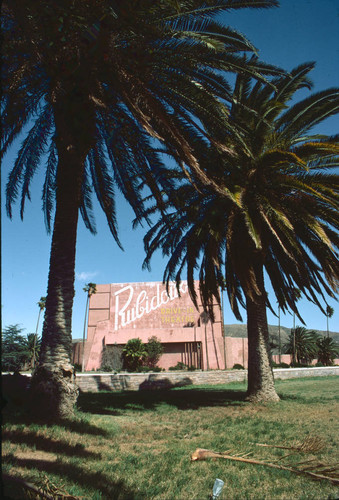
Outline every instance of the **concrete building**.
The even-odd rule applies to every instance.
[[[223,337],[223,324],[220,307],[216,304],[214,308],[214,322],[212,322],[200,305],[198,311],[191,300],[186,282],[182,282],[180,286],[179,295],[175,284],[170,284],[168,289],[160,282],[144,282],[140,283],[126,283],[97,285],[97,292],[90,297],[87,336],[85,347],[85,371],[100,369],[102,353],[104,346],[124,346],[130,338],[139,338],[146,344],[149,337],[155,336],[163,343],[164,351],[158,365],[165,369],[175,365],[180,361],[187,365],[202,369],[225,369],[225,358],[228,367],[238,361],[238,350],[244,352],[243,339],[231,339],[239,341],[239,346],[232,344],[232,349],[227,353],[228,338]]]

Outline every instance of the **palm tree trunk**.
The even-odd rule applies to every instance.
[[[63,109],[55,109],[55,122],[57,134],[58,165],[57,178],[56,205],[50,260],[45,316],[42,335],[42,343],[39,364],[32,377],[32,403],[39,408],[39,414],[43,409],[45,414],[57,418],[70,417],[73,413],[78,394],[78,389],[75,384],[75,376],[71,358],[72,354],[72,330],[71,326],[74,291],[76,241],[78,217],[85,158],[88,153],[93,136],[89,139],[88,132],[81,123],[79,110],[74,109],[74,102],[67,102]]]
[[[270,401],[280,401],[274,386],[274,380],[269,352],[269,337],[266,310],[266,293],[264,287],[264,283],[262,266],[257,265],[255,272],[257,280],[258,292],[254,297],[246,296],[247,318],[248,342],[248,399],[255,402]]]

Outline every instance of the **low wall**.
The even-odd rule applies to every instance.
[[[99,374],[77,373],[76,382],[82,392],[114,391],[125,390],[148,390],[177,387],[188,385],[209,385],[226,384],[232,382],[241,382],[247,380],[247,370],[227,370],[225,371],[206,371],[184,372],[139,373]],[[275,379],[280,379],[299,378],[317,376],[331,376],[335,375],[339,376],[339,366],[334,366],[330,367],[300,368],[276,369],[273,370]]]

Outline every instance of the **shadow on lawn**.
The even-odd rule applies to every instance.
[[[125,411],[134,411],[151,410],[156,409],[159,405],[164,404],[175,407],[180,410],[197,410],[203,407],[226,406],[236,406],[245,404],[246,395],[246,391],[238,391],[234,390],[190,388],[190,389],[171,390],[139,391],[106,392],[96,393],[80,393],[78,400],[78,409],[84,413],[118,415]]]
[[[3,465],[8,464],[12,466],[21,468],[39,470],[45,473],[59,476],[61,480],[67,478],[71,481],[84,487],[93,489],[101,492],[103,498],[118,500],[146,499],[146,495],[139,491],[137,492],[127,487],[123,481],[112,481],[103,472],[91,472],[73,464],[63,463],[59,460],[54,462],[44,460],[30,459],[25,459],[17,458],[12,455],[3,456]]]
[[[80,444],[72,445],[65,441],[59,438],[57,440],[53,438],[44,436],[33,431],[17,429],[13,430],[4,429],[2,433],[2,442],[10,441],[10,443],[23,444],[30,446],[34,446],[36,450],[44,451],[56,454],[63,454],[69,456],[75,456],[84,458],[97,459],[101,458],[101,454],[88,451],[85,449],[84,445]]]
[[[96,427],[83,418],[65,419],[61,419],[57,421],[51,417],[51,421],[48,422],[36,416],[29,413],[29,407],[25,401],[15,402],[7,400],[3,397],[1,402],[2,412],[2,421],[3,425],[9,424],[24,425],[28,427],[35,424],[40,425],[44,425],[47,427],[52,427],[56,425],[72,432],[78,433],[83,435],[86,434],[106,437],[109,434],[104,429]]]

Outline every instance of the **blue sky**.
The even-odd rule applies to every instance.
[[[316,67],[311,74],[315,91],[339,85],[339,0],[281,0],[280,8],[256,11],[249,9],[223,14],[224,22],[245,34],[257,48],[261,59],[289,70],[303,62],[316,61]],[[46,234],[41,207],[41,191],[43,179],[43,164],[35,180],[32,191],[32,202],[27,204],[23,223],[20,219],[19,207],[15,205],[12,222],[6,215],[4,208],[4,192],[6,180],[15,156],[14,146],[2,163],[2,325],[18,324],[25,329],[24,333],[35,332],[38,314],[37,301],[46,294],[51,237]],[[131,223],[134,214],[121,197],[117,200],[120,236],[125,252],[119,249],[110,234],[99,208],[96,211],[98,235],[92,236],[80,221],[78,233],[74,308],[73,315],[73,339],[82,337],[86,296],[82,289],[86,282],[106,283],[117,282],[161,281],[164,264],[160,253],[153,258],[151,272],[142,270],[143,257],[143,229],[132,230]],[[326,329],[326,318],[314,305],[302,299],[300,309],[308,328]],[[330,134],[339,133],[339,115],[326,121],[317,131]],[[331,299],[328,303],[336,310],[330,321],[330,330],[339,331],[339,303]],[[237,322],[226,303],[224,313],[226,325]],[[291,327],[293,323],[292,315],[288,314],[280,319],[283,326]],[[277,319],[269,313],[269,324],[277,324]],[[299,98],[306,96],[300,92]],[[42,326],[40,321],[39,332]]]

